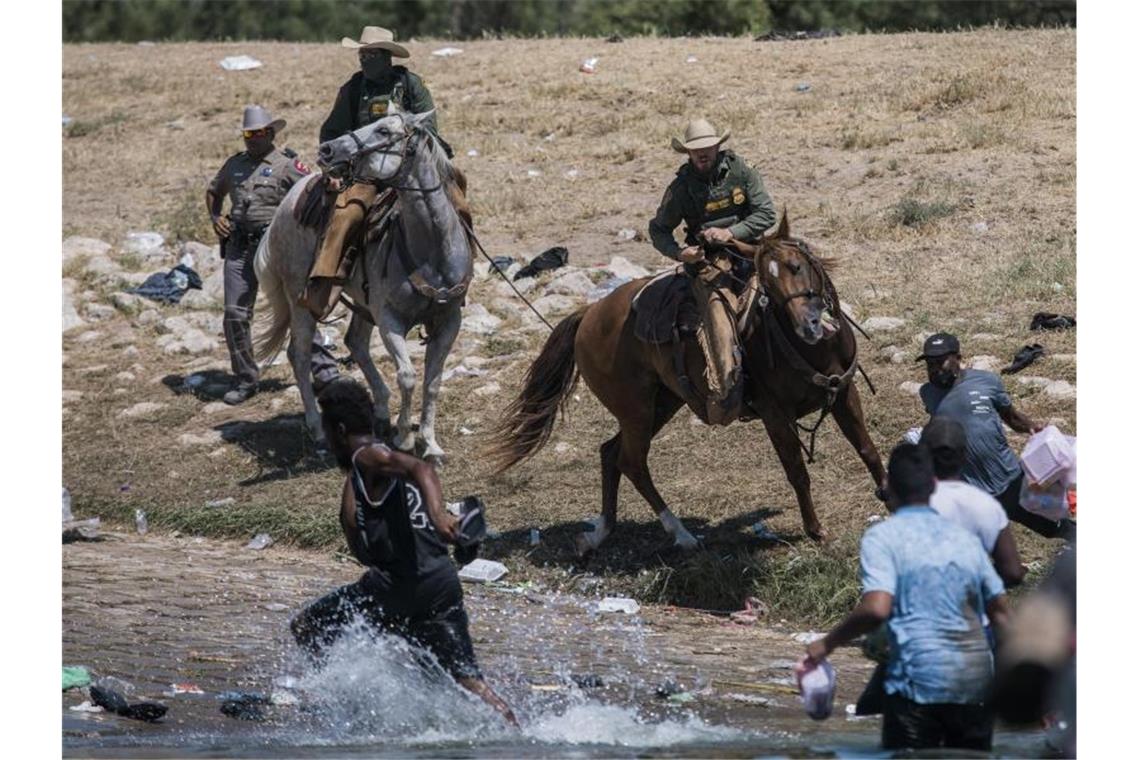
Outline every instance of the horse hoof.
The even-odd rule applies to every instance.
[[[820,527],[815,529],[806,531],[808,537],[817,543],[825,543],[828,537],[824,530]]]
[[[686,554],[689,554],[697,551],[703,547],[700,541],[694,538],[690,541],[675,540],[673,547]]]
[[[580,533],[575,539],[575,544],[576,554],[579,560],[584,560],[590,557],[597,548],[590,539],[591,535],[587,533]]]

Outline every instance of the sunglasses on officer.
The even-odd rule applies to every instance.
[[[391,58],[391,51],[380,49],[363,49],[358,52],[359,60],[362,62],[381,58]]]
[[[252,130],[243,130],[242,135],[244,139],[251,139],[270,135],[272,130],[268,127],[263,127],[263,128]]]

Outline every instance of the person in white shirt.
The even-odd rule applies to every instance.
[[[997,572],[1007,588],[1020,585],[1027,571],[1020,559],[1008,517],[999,502],[985,491],[962,480],[961,474],[966,458],[966,435],[961,423],[947,417],[936,416],[924,427],[919,443],[930,449],[937,481],[937,486],[928,504],[942,516],[953,521],[978,537],[987,553],[992,557]]]

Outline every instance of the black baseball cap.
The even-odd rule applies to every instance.
[[[957,337],[951,334],[943,332],[939,332],[927,338],[923,347],[923,353],[916,358],[915,361],[922,361],[929,358],[936,358],[952,354],[956,354],[960,353],[960,346]]]
[[[934,416],[923,429],[919,442],[932,450],[937,449],[949,449],[959,451],[964,450],[966,446],[966,436],[963,426],[957,421],[945,416]]]

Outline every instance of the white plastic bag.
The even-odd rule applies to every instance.
[[[825,659],[817,664],[812,662],[805,657],[796,668],[795,672],[805,710],[808,716],[816,720],[823,720],[831,715],[834,699],[836,678],[833,666]]]

